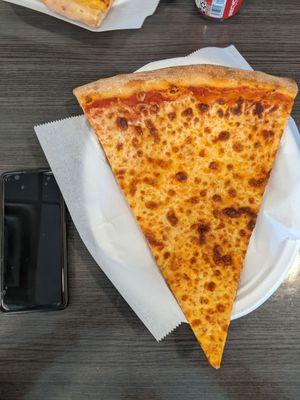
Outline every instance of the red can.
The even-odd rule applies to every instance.
[[[235,15],[239,10],[242,5],[243,0],[196,0],[196,4],[199,10],[204,16],[221,21],[225,20]]]

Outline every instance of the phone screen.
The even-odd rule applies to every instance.
[[[31,172],[5,173],[2,179],[2,197],[3,207],[1,251],[2,255],[1,304],[2,311],[16,311],[42,309],[60,309],[65,307],[67,302],[66,283],[66,251],[65,228],[65,206],[60,191],[53,175],[50,171],[36,171]]]

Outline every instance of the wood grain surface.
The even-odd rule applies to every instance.
[[[294,268],[278,291],[257,311],[232,323],[221,369],[216,371],[209,367],[189,327],[184,324],[158,344],[124,301],[95,263],[83,245],[71,221],[68,220],[68,235],[70,305],[65,311],[39,314],[0,315],[0,400],[81,400],[85,399],[118,400],[281,399],[300,399],[300,269]],[[101,77],[134,70],[151,61],[185,55],[201,47],[235,45],[254,68],[277,75],[290,76],[300,82],[300,2],[296,0],[246,1],[239,15],[222,24],[204,20],[198,15],[193,0],[162,0],[155,14],[147,19],[142,29],[99,33],[93,33],[42,14],[0,1],[0,171],[23,168],[47,166],[46,161],[33,131],[33,125],[81,113],[72,92],[73,88]],[[299,96],[293,114],[299,123],[300,107]]]

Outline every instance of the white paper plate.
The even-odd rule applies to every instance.
[[[141,27],[147,16],[152,15],[157,7],[159,0],[115,0],[114,4],[100,27],[96,28],[93,28],[79,22],[67,18],[51,10],[39,0],[2,0],[11,3],[35,10],[51,16],[93,32],[100,32],[113,30],[132,29],[137,29]]]
[[[293,265],[298,263],[296,259],[300,248],[300,140],[299,131],[291,118],[281,143],[270,180],[268,184],[255,229],[252,235],[240,281],[237,296],[234,303],[231,318],[233,320],[249,314],[265,302],[278,288]],[[216,48],[205,48],[197,51],[186,57],[170,59],[153,62],[142,67],[137,71],[148,71],[171,66],[210,63],[252,70],[250,66],[233,45],[224,49]],[[288,214],[293,214],[292,220],[288,219]]]

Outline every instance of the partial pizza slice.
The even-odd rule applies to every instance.
[[[114,0],[43,0],[41,1],[49,7],[49,8],[66,17],[77,21],[82,22],[92,27],[99,27],[102,22],[106,16]]]
[[[273,77],[259,72],[250,72],[218,66],[199,65],[162,69],[151,72],[123,75],[101,80],[79,88],[74,91],[106,154],[111,167],[146,238],[159,267],[187,318],[211,365],[217,369],[220,365],[233,305],[246,252],[278,146],[289,116],[297,90],[296,84],[291,80]]]

